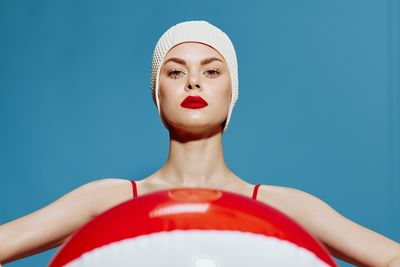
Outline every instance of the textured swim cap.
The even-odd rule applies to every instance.
[[[234,47],[228,36],[220,29],[206,21],[185,21],[177,24],[168,29],[159,39],[154,50],[152,65],[152,75],[151,80],[152,96],[154,101],[157,106],[160,116],[161,114],[158,94],[159,80],[159,75],[162,63],[166,55],[170,49],[179,44],[185,42],[200,42],[209,45],[218,51],[224,58],[228,67],[231,79],[232,94],[229,111],[223,131],[224,133],[228,126],[233,108],[238,98],[238,72],[237,59]]]

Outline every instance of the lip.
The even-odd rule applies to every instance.
[[[208,104],[204,99],[199,96],[189,96],[185,98],[181,104],[181,106],[185,108],[198,109],[206,107]]]

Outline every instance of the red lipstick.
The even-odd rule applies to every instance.
[[[204,107],[208,105],[208,104],[204,99],[199,96],[189,96],[185,98],[181,104],[182,107],[186,108],[199,109]]]

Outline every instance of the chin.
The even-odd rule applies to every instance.
[[[182,125],[176,126],[178,125],[172,126],[171,126],[173,130],[174,133],[178,133],[184,135],[190,135],[194,134],[195,135],[206,134],[210,135],[211,134],[215,134],[221,132],[222,132],[222,123],[220,124],[195,124],[187,125],[189,124]]]

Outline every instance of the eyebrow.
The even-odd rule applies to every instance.
[[[186,65],[186,61],[182,59],[174,57],[173,57],[164,62],[164,65],[169,62],[175,62],[182,65]],[[209,57],[211,58],[206,58],[202,60],[201,60],[200,64],[203,65],[209,64],[210,63],[214,61],[218,61],[223,62],[223,61],[215,57]]]

